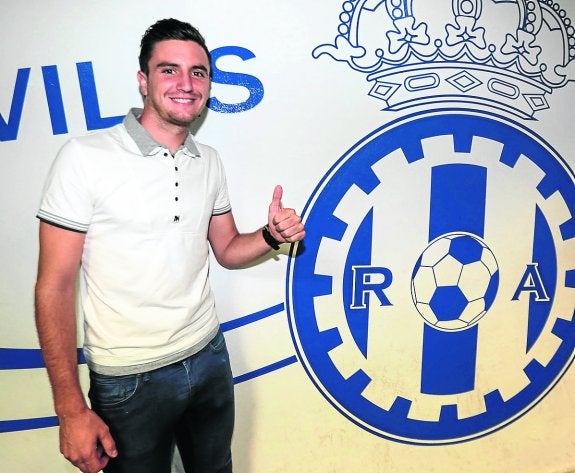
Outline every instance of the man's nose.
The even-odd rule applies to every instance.
[[[194,90],[194,82],[192,77],[188,74],[183,74],[180,76],[180,80],[178,84],[178,89],[183,91],[190,92]]]

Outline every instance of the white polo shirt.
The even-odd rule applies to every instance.
[[[142,110],[132,109],[122,124],[109,129],[70,140],[60,151],[53,164],[46,183],[38,215],[41,220],[71,230],[86,233],[80,273],[80,298],[85,322],[84,353],[90,368],[102,374],[126,374],[148,371],[182,359],[202,349],[217,332],[219,325],[208,280],[209,250],[207,235],[210,217],[231,211],[224,169],[217,153],[213,148],[197,143],[191,135],[173,157],[167,148],[156,143],[137,120]]]

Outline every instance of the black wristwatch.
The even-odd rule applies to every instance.
[[[279,250],[280,248],[280,242],[279,242],[274,238],[270,232],[269,227],[267,224],[262,228],[262,235],[265,241],[269,246],[275,250]]]

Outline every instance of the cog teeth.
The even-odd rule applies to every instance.
[[[412,402],[409,413],[409,419],[424,421],[438,422],[440,418],[441,410],[442,405],[437,403],[438,402],[431,397],[419,396]]]
[[[339,279],[335,275],[341,273],[341,268],[345,260],[345,252],[342,251],[342,242],[324,237],[321,241],[318,251],[318,255],[315,267],[315,273],[319,275],[327,275]],[[337,284],[332,284],[332,288],[341,287]]]
[[[550,196],[543,202],[539,204],[542,211],[545,215],[553,215],[555,220],[562,223],[569,221],[572,217],[571,213],[567,204],[563,196],[559,192],[555,192]]]
[[[339,328],[341,331],[346,325],[346,320],[345,313],[340,303],[337,302],[341,300],[341,296],[333,298],[331,294],[330,296],[322,296],[314,298],[314,306],[316,313],[316,318],[319,331],[321,332],[335,328]]]
[[[391,393],[388,384],[381,379],[377,378],[371,381],[362,393],[362,396],[369,401],[387,411],[390,410],[397,397],[397,395]]]
[[[348,224],[348,228],[357,228],[365,215],[359,210],[366,210],[372,207],[374,203],[368,195],[364,192],[354,183],[348,190],[334,211],[333,215]]]
[[[530,350],[529,354],[543,366],[547,366],[552,359],[554,355],[557,351],[562,342],[562,340],[551,332],[546,337],[545,343],[539,343],[534,345]],[[553,314],[549,317],[553,320],[557,318]]]
[[[568,287],[556,292],[562,297],[555,299],[561,299],[554,303],[553,312],[550,318],[557,317],[555,318],[559,319],[571,322],[575,322],[575,315],[574,311],[575,303],[575,293],[574,288]],[[570,254],[572,255],[575,254],[575,252]]]
[[[358,350],[353,348],[350,343],[343,343],[329,351],[330,358],[345,380],[349,379],[353,375],[360,370],[359,368],[365,364],[365,358],[359,354]]]

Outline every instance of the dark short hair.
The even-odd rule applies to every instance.
[[[148,76],[149,70],[149,61],[156,43],[166,40],[176,40],[193,41],[202,47],[207,55],[210,66],[210,76],[211,74],[211,55],[206,45],[204,37],[200,34],[199,30],[188,23],[172,18],[160,20],[148,28],[141,39],[139,61],[140,70]]]

